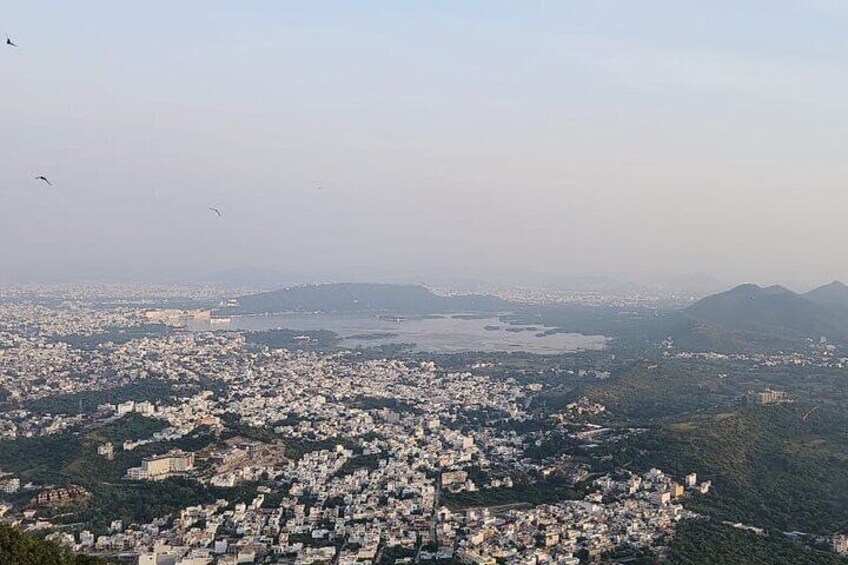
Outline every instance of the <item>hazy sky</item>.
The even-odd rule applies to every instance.
[[[848,31],[848,3],[809,0],[746,2],[645,1],[383,2],[53,1],[4,2],[0,25],[20,47],[0,49],[0,275],[187,277],[247,264],[328,279],[446,278],[600,274],[658,276],[705,270],[730,283],[745,280],[807,284],[848,277]],[[48,190],[32,178],[43,173],[56,185]],[[218,220],[207,207],[218,206],[225,216]]]

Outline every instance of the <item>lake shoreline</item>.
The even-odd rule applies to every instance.
[[[501,317],[509,314],[452,313],[438,316],[418,315],[392,317],[368,315],[292,312],[288,313],[231,315],[229,323],[224,324],[201,320],[191,322],[185,327],[190,331],[232,330],[257,332],[280,329],[304,331],[328,330],[338,334],[344,348],[368,347],[413,342],[417,353],[522,352],[549,355],[604,349],[611,340],[607,336],[564,332],[555,327],[511,324]]]

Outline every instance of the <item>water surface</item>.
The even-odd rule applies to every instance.
[[[207,321],[191,321],[187,328],[194,331],[204,331],[228,329],[250,331],[259,331],[276,329],[313,330],[331,330],[340,336],[344,347],[365,347],[396,343],[415,343],[414,350],[420,352],[453,353],[471,351],[495,352],[500,351],[522,351],[539,354],[555,354],[594,349],[602,349],[609,339],[603,336],[574,333],[544,333],[551,328],[532,326],[508,325],[496,317],[485,317],[454,315],[450,316],[412,317],[398,319],[319,313],[289,313],[269,315],[233,317],[229,323],[211,323]]]

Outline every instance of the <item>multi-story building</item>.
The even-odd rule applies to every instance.
[[[789,395],[784,391],[777,391],[768,388],[762,391],[749,391],[747,397],[750,402],[762,405],[777,404],[782,402],[786,402],[790,400]]]
[[[451,471],[449,472],[445,472],[441,474],[441,484],[444,486],[448,486],[456,484],[464,484],[467,478],[468,474],[466,471]]]
[[[127,472],[127,477],[136,480],[160,480],[177,474],[181,474],[194,469],[194,454],[184,452],[180,450],[174,450],[164,454],[143,459],[140,467],[130,468]]]

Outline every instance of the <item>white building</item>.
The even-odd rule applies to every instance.
[[[134,410],[135,402],[130,400],[123,403],[117,404],[117,415],[122,416],[131,412]]]
[[[171,476],[175,474],[181,474],[194,469],[195,458],[193,453],[187,453],[180,450],[172,450],[165,454],[146,458],[142,460],[142,466],[128,469],[127,473],[127,477],[134,480],[141,480],[145,479],[154,480],[160,480]]]

